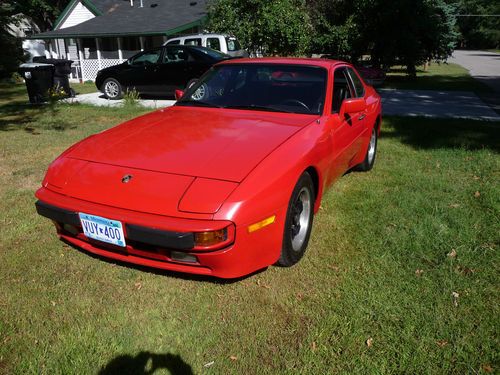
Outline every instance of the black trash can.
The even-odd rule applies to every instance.
[[[54,75],[54,79],[53,86],[56,87],[62,88],[66,94],[67,97],[74,97],[76,92],[70,87],[69,80],[69,75],[71,72],[71,66],[73,62],[72,60],[60,59],[51,59],[43,57],[34,57],[33,61],[39,63],[51,64],[55,66]]]
[[[25,80],[30,102],[35,104],[47,101],[48,92],[53,86],[54,65],[42,63],[27,63],[21,65],[18,70],[18,71]]]

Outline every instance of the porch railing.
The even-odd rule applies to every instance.
[[[83,82],[91,80],[91,81],[95,81],[96,76],[98,71],[105,68],[110,66],[117,65],[126,60],[122,59],[85,59],[81,61],[81,78]]]

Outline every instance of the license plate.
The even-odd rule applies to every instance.
[[[100,241],[119,246],[124,247],[126,246],[125,241],[122,224],[121,222],[83,213],[79,213],[79,216],[84,234],[89,238]]]

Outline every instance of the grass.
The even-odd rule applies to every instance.
[[[98,91],[96,87],[94,82],[87,82],[83,83],[70,83],[70,86],[75,90],[77,94],[84,94],[96,92]]]
[[[140,109],[127,109],[61,105],[53,117],[49,111],[20,104],[26,100],[22,88],[0,86],[0,367],[2,374],[129,374],[158,369],[177,374],[374,373],[448,373],[452,374],[497,372],[499,364],[499,230],[500,192],[499,124],[469,121],[385,118],[376,164],[372,173],[348,173],[325,195],[304,260],[289,270],[275,267],[233,283],[138,268],[93,257],[57,241],[52,223],[34,213],[34,193],[50,161],[75,141],[142,113]]]
[[[429,67],[427,71],[423,71],[423,67],[417,70],[417,79],[412,79],[406,76],[406,70],[402,67],[394,66],[388,74],[383,86],[384,88],[403,89],[428,90],[453,91],[472,91],[478,93],[490,93],[492,90],[487,86],[471,77],[466,69],[456,64],[450,63],[432,63]]]

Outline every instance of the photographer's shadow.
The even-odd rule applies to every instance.
[[[164,369],[168,370],[172,375],[192,375],[193,373],[191,366],[182,360],[181,356],[168,353],[169,354],[157,354],[144,351],[134,356],[130,355],[121,355],[113,359],[100,370],[98,374],[103,375],[128,374],[135,374],[139,375],[154,374],[157,370]]]

